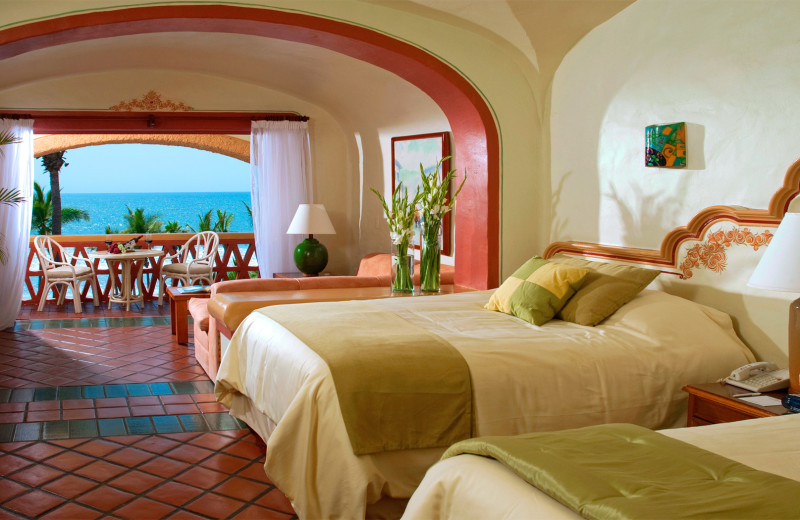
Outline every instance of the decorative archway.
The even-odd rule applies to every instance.
[[[34,156],[38,158],[49,153],[58,151],[105,144],[115,144],[134,143],[172,145],[188,147],[217,153],[249,163],[250,149],[248,140],[225,135],[193,134],[85,134],[81,135],[69,134],[61,135],[47,135],[34,139]]]
[[[490,109],[478,90],[454,68],[425,50],[371,29],[313,15],[262,8],[215,5],[172,5],[127,8],[71,15],[24,24],[0,31],[0,60],[36,50],[69,43],[119,36],[163,32],[222,32],[270,37],[323,47],[388,70],[418,87],[437,103],[449,120],[453,136],[458,170],[469,170],[470,181],[461,192],[456,220],[456,283],[478,288],[495,287],[499,280],[499,190],[500,160],[499,135]]]

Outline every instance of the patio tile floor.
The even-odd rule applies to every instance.
[[[266,448],[260,439],[214,400],[213,385],[195,361],[192,347],[178,345],[169,329],[168,309],[145,304],[144,314],[88,308],[80,318],[71,313],[71,303],[56,309],[52,305],[40,313],[24,307],[14,328],[0,332],[0,518],[88,519],[101,518],[136,519],[297,519],[287,498],[267,478],[263,469]]]

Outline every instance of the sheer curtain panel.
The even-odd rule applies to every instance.
[[[251,198],[255,244],[260,276],[264,278],[271,278],[273,273],[297,271],[292,254],[304,237],[299,235],[287,235],[286,232],[299,204],[309,202],[311,167],[308,122],[290,121],[253,121],[251,129]]]
[[[33,146],[33,119],[20,120],[0,119],[0,131],[10,132],[19,139],[18,143],[3,145],[0,157],[0,188],[18,189],[24,199],[22,203],[14,205],[0,204],[0,246],[7,254],[7,263],[0,265],[0,329],[12,327],[20,310],[29,248],[34,167]]]

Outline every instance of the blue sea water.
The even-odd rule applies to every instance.
[[[62,193],[62,207],[71,207],[88,211],[91,220],[70,223],[62,225],[62,235],[73,235],[104,234],[107,225],[112,229],[124,230],[127,226],[123,215],[127,214],[127,207],[134,211],[138,208],[143,208],[145,215],[153,213],[160,215],[159,219],[165,224],[169,221],[177,221],[183,226],[192,226],[195,230],[199,229],[200,215],[212,209],[212,225],[217,219],[216,210],[226,211],[234,216],[229,232],[253,232],[252,221],[244,204],[250,205],[250,192],[191,192],[181,193],[171,192],[162,193]]]

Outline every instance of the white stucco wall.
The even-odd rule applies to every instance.
[[[792,0],[761,1],[739,0],[673,0],[667,5],[658,0],[640,0],[586,36],[567,56],[556,74],[552,92],[551,132],[552,180],[555,196],[552,240],[572,240],[657,249],[667,231],[686,224],[702,208],[720,204],[764,208],[781,184],[787,169],[798,157],[796,125],[800,115],[800,56],[797,22],[800,17],[800,2]],[[700,273],[689,282],[665,281],[667,289],[734,314],[745,341],[763,357],[785,362],[788,295],[746,289],[746,282],[761,253],[739,249],[732,253],[726,274]],[[644,134],[646,125],[687,122],[687,169],[648,168],[644,166]]]
[[[607,244],[657,248],[665,231],[684,224],[702,208],[717,204],[733,204],[763,209],[781,182],[788,166],[798,158],[796,123],[800,114],[800,46],[796,24],[800,14],[800,1],[675,0],[670,2],[668,18],[663,13],[664,3],[657,0],[640,0],[589,34],[568,55],[555,76],[552,100],[552,186],[563,184],[560,202],[555,208],[554,240],[598,241]],[[648,168],[644,166],[644,134],[646,125],[687,122],[687,169]]]

